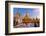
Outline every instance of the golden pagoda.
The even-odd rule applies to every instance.
[[[32,21],[31,17],[30,19],[27,12],[25,16],[22,20],[24,24],[25,23],[28,24],[26,23],[31,23]]]

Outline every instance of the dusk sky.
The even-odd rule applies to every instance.
[[[19,12],[21,16],[22,15],[26,14],[27,11],[29,13],[31,17],[35,17],[38,16],[39,17],[40,16],[40,12],[38,8],[13,8],[13,12],[15,15],[18,11]]]

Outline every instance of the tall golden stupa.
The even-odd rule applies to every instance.
[[[31,23],[32,21],[31,17],[30,19],[28,14],[27,12],[25,16],[22,20],[24,24],[25,23],[28,24],[26,23]]]

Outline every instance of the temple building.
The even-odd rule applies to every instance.
[[[18,25],[18,22],[20,18],[20,13],[17,12],[14,17],[14,25]]]
[[[22,23],[24,24],[33,23],[35,24],[35,26],[39,25],[40,21],[41,20],[36,17],[36,19],[33,18],[33,19],[28,16],[30,15],[26,12],[25,16],[21,19],[21,17],[20,13],[17,12],[14,18],[14,25],[18,25]]]

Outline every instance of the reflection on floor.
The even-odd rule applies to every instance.
[[[32,23],[24,24],[23,23],[13,26],[16,28],[27,27],[39,27],[39,24],[35,23],[37,24]]]

